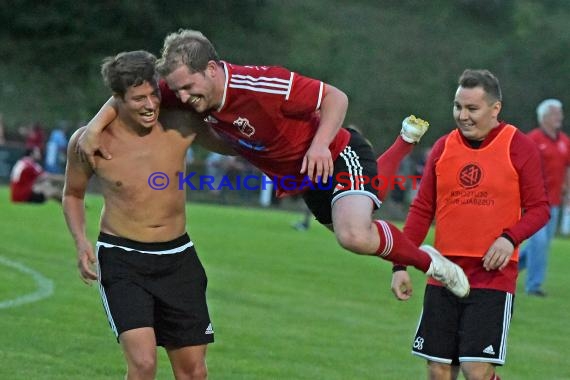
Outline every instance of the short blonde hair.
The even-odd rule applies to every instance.
[[[165,38],[162,50],[162,56],[157,62],[157,71],[163,76],[167,76],[181,66],[185,65],[192,73],[197,72],[201,72],[205,70],[209,61],[219,61],[218,55],[214,47],[208,39],[199,31],[188,29],[180,29],[178,32],[172,33]]]

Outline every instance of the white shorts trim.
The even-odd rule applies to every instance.
[[[363,195],[369,197],[378,208],[381,206],[382,202],[378,199],[377,195],[365,190],[349,190],[342,192],[333,197],[331,201],[331,208],[337,200],[345,196],[352,195]]]
[[[111,244],[103,242],[98,241],[96,244],[97,248],[101,247],[108,248],[112,248],[116,247],[126,251],[133,251],[148,254],[162,255],[167,254],[174,254],[182,252],[188,248],[192,247],[195,244],[191,241],[179,247],[174,248],[169,250],[159,251],[151,251],[139,250],[123,246]]]
[[[413,355],[421,357],[433,362],[436,362],[446,364],[451,364],[453,360],[449,359],[441,358],[427,355],[425,354],[419,353],[412,350],[411,352]]]

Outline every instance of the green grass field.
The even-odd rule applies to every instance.
[[[424,361],[410,355],[411,341],[421,307],[424,279],[422,273],[412,270],[416,293],[411,302],[396,302],[389,289],[391,265],[378,259],[353,255],[339,248],[330,232],[315,224],[306,232],[297,232],[289,226],[299,215],[277,211],[188,204],[188,227],[209,277],[208,299],[217,341],[208,348],[209,379],[426,379]],[[124,374],[122,354],[107,323],[96,287],[83,284],[78,277],[74,248],[58,204],[32,205],[13,205],[9,203],[7,190],[4,186],[0,191],[0,285],[0,317],[0,379],[14,380],[21,379],[122,379]],[[503,379],[570,379],[570,365],[565,361],[570,355],[568,341],[570,308],[567,293],[570,286],[570,240],[555,240],[552,251],[546,299],[530,298],[521,293],[516,300],[508,347],[507,365],[499,371]],[[90,238],[96,239],[101,198],[89,195],[87,212]],[[12,305],[13,301],[37,292],[39,273],[47,279],[40,287],[45,291],[50,279],[53,284],[53,295],[35,302]],[[158,379],[173,379],[166,355],[160,351]]]

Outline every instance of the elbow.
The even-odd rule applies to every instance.
[[[349,99],[348,101],[348,96],[342,91],[338,90],[340,94],[340,103],[344,108],[348,109]]]
[[[550,220],[551,216],[551,212],[550,207],[545,207],[544,216],[545,225]]]
[[[537,222],[540,222],[540,227],[544,226],[545,225],[549,222],[551,216],[551,212],[550,205],[547,201],[544,201],[541,205],[541,206],[536,208],[534,212],[534,217]]]

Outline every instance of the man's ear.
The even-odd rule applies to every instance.
[[[218,65],[215,61],[211,60],[208,63],[206,68],[205,71],[209,77],[215,77],[217,72]]]
[[[494,118],[498,118],[498,116],[502,108],[502,102],[500,101],[496,101],[492,106],[493,112],[492,114]]]

